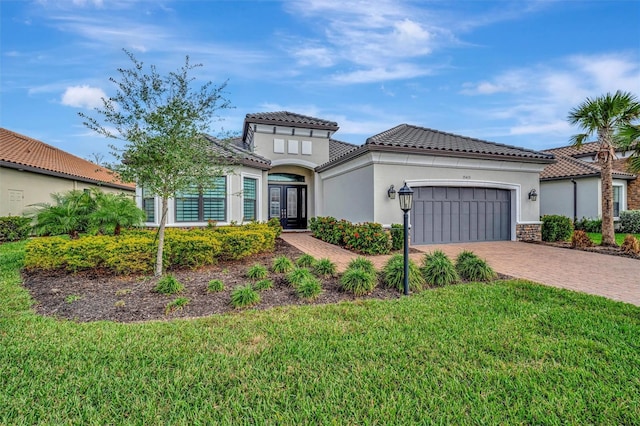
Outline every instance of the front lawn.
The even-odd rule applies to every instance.
[[[602,240],[602,234],[600,233],[587,233],[587,234],[594,244],[599,245],[601,244]],[[616,245],[621,246],[627,234],[625,233],[616,233],[615,236]],[[640,234],[633,234],[636,238],[640,239]]]
[[[23,263],[24,243],[0,244],[0,424],[323,424],[487,423],[492,424],[636,424],[640,422],[640,308],[598,297],[549,288],[517,280],[485,284],[455,285],[395,300],[371,300],[322,306],[286,307],[263,311],[252,310],[200,319],[124,324],[108,322],[78,323],[41,317],[29,309],[32,301],[22,286],[18,270]]]

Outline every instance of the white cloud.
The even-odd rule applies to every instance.
[[[548,64],[539,64],[526,68],[519,68],[502,72],[492,79],[463,84],[460,93],[465,95],[484,96],[485,104],[494,106],[473,111],[474,115],[491,120],[511,120],[507,133],[511,135],[539,135],[543,137],[558,136],[565,140],[576,131],[564,119],[570,110],[589,97],[595,97],[618,90],[629,91],[637,95],[640,90],[640,65],[635,54],[618,53],[603,55],[582,55],[567,57]]]
[[[378,67],[350,72],[344,73],[337,73],[332,76],[333,81],[340,83],[366,83],[404,79],[408,79],[431,74],[433,71],[427,68],[423,68],[413,64],[407,63],[386,67]]]
[[[85,108],[90,109],[102,106],[102,98],[108,98],[102,89],[85,85],[81,86],[72,86],[67,88],[62,96],[61,101],[63,105],[81,108]]]

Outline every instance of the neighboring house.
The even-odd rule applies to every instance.
[[[561,147],[544,151],[555,156],[557,162],[546,167],[540,177],[540,207],[542,215],[553,214],[566,216],[574,219],[588,218],[593,219],[601,217],[602,213],[601,190],[601,169],[597,163],[596,156],[599,146],[597,142],[590,142],[582,145],[579,149],[573,146]],[[613,186],[614,218],[619,217],[620,211],[640,209],[640,182],[635,175],[626,171],[627,158],[632,154],[619,152],[613,166]]]
[[[352,145],[332,138],[339,127],[335,122],[288,112],[246,114],[242,137],[226,148],[212,138],[212,148],[225,150],[239,158],[237,169],[232,174],[216,179],[209,188],[197,188],[178,195],[169,202],[168,226],[201,226],[212,220],[225,224],[234,221],[280,219],[284,229],[307,229],[308,219],[315,216],[332,216],[356,222],[373,221],[389,226],[404,220],[397,200],[389,195],[391,187],[397,192],[405,182],[414,189],[414,205],[410,213],[412,244],[467,241],[540,239],[540,204],[529,196],[531,190],[539,192],[539,173],[554,160],[553,155],[404,124],[369,138],[362,146]],[[137,188],[138,193],[152,225],[158,225],[159,200],[147,196],[142,188]]]
[[[0,127],[0,216],[21,215],[34,203],[52,203],[51,193],[98,188],[106,192],[123,193],[134,195],[135,185],[122,182],[108,170],[95,164],[37,140]]]

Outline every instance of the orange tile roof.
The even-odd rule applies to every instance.
[[[135,190],[135,185],[121,181],[117,176],[107,169],[35,139],[5,129],[0,127],[0,165],[16,168],[22,165],[26,169],[34,172],[79,180],[91,183],[99,183],[106,186],[129,190]]]

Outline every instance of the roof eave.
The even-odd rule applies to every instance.
[[[104,181],[96,179],[92,179],[75,175],[53,171],[36,167],[5,161],[0,161],[0,167],[5,167],[21,171],[25,171],[56,177],[75,180],[81,182],[89,183],[94,185],[103,186],[130,191],[135,191],[135,185],[133,188],[127,185]]]
[[[336,131],[339,129],[339,126],[324,125],[316,124],[299,123],[268,119],[260,118],[250,118],[246,117],[245,120],[245,128],[249,123],[258,124],[277,125],[290,127],[314,129]]]

